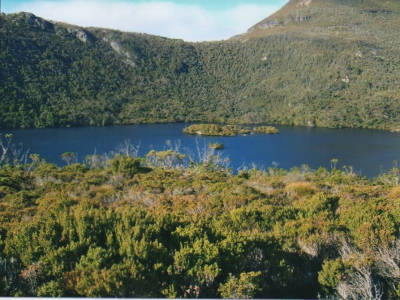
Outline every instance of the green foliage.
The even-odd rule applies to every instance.
[[[288,171],[272,168],[265,172],[257,170],[243,171],[236,175],[214,164],[212,158],[206,158],[203,164],[189,164],[186,157],[172,150],[150,151],[144,159],[118,155],[109,160],[95,156],[88,157],[86,164],[76,164],[74,153],[62,154],[67,166],[57,167],[33,155],[29,164],[22,164],[23,156],[9,157],[11,135],[0,136],[0,296],[172,297],[315,298],[319,295],[356,298],[369,294],[389,299],[399,296],[400,210],[399,170],[395,169],[372,181],[337,168],[337,160],[332,160],[331,170],[302,167]],[[400,42],[397,34],[400,5],[397,1],[332,1],[313,0],[307,7],[293,0],[274,17],[278,26],[267,29],[258,27],[243,36],[226,42],[190,43],[146,35],[91,28],[86,30],[63,24],[53,24],[29,14],[0,15],[0,128],[15,128],[122,124],[179,121],[227,123],[277,123],[293,125],[395,129],[399,127]],[[222,136],[251,133],[246,128],[236,125],[197,124],[186,129],[187,133]],[[271,132],[270,127],[259,127],[255,131]]]
[[[240,126],[234,125],[223,125],[225,126],[214,124],[195,124],[187,127],[183,129],[183,133],[192,135],[215,136],[236,136],[240,134],[249,134],[250,130],[247,129]]]
[[[147,159],[149,163],[153,166],[158,166],[158,167],[162,166],[166,167],[171,168],[175,166],[182,166],[186,158],[187,158],[185,154],[182,154],[170,149],[169,150],[163,151],[159,151],[151,150],[146,156]]]
[[[67,289],[72,290],[79,295],[84,295],[90,297],[119,296],[122,289],[125,272],[119,265],[111,265],[111,267],[107,268],[110,264],[111,256],[110,252],[98,247],[96,248],[89,248],[86,256],[82,256],[79,263],[76,266],[74,271],[67,274],[67,280],[66,281]]]
[[[184,165],[178,160],[186,158],[171,150],[161,152],[151,151],[146,158],[134,158],[120,155],[89,167],[81,164],[58,167],[36,158],[34,163],[20,166],[7,165],[0,168],[0,255],[0,289],[2,295],[17,296],[158,297],[235,297],[315,298],[319,294],[326,296],[337,296],[340,291],[359,295],[375,289],[389,298],[396,296],[398,259],[400,244],[398,240],[400,211],[399,187],[385,174],[373,181],[337,169],[313,171],[306,167],[296,168],[291,171],[272,169],[265,172],[254,169],[235,175],[224,169],[212,167],[209,162],[205,165]]]
[[[337,287],[342,279],[344,279],[345,269],[341,260],[327,260],[323,265],[321,270],[318,275],[318,282],[322,285],[323,289],[325,295],[333,295]]]
[[[276,127],[270,126],[261,126],[253,128],[253,132],[255,133],[264,134],[278,134],[279,132],[279,131]]]
[[[248,273],[241,273],[239,278],[235,277],[230,274],[228,281],[220,286],[218,290],[223,298],[238,299],[250,299],[256,296],[257,292],[261,290],[259,280],[260,280],[261,272],[250,272]]]
[[[68,165],[70,165],[75,159],[76,161],[76,157],[75,153],[70,152],[66,152],[62,154],[61,157],[67,164]]]
[[[400,119],[398,87],[400,83],[398,20],[400,9],[398,1],[359,1],[313,0],[307,7],[293,1],[280,12],[264,22],[278,20],[279,25],[272,28],[259,24],[246,34],[228,41],[207,43],[191,43],[147,35],[92,28],[86,29],[60,23],[54,24],[25,13],[0,16],[0,64],[2,83],[0,87],[0,128],[15,128],[126,124],[180,121],[226,123],[277,123],[291,125],[338,127],[360,127],[399,130]]]
[[[64,293],[61,284],[55,281],[49,281],[41,286],[38,290],[37,295],[39,297],[51,297],[53,298],[58,297],[62,297]]]
[[[140,159],[134,158],[128,156],[124,156],[118,155],[115,157],[110,161],[111,169],[114,174],[121,174],[128,177],[131,177],[137,173],[140,172],[141,168],[141,163]]]
[[[223,150],[224,148],[224,144],[220,143],[211,143],[213,144],[209,144],[209,149],[218,150]]]

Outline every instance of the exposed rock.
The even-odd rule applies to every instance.
[[[362,12],[374,15],[377,14],[390,14],[394,13],[390,10],[380,9],[366,9],[362,11]]]
[[[68,27],[67,29],[68,33],[73,34],[76,38],[80,40],[81,42],[86,43],[93,40],[93,37],[87,32],[79,28]]]
[[[281,24],[278,19],[272,19],[274,20],[269,20],[265,22],[258,25],[258,28],[261,29],[267,29],[277,27],[281,25]]]
[[[313,0],[303,0],[299,2],[299,3],[295,6],[299,8],[302,7],[307,7],[311,5],[312,1]]]
[[[298,241],[298,245],[299,245],[301,250],[305,253],[312,257],[317,257],[320,251],[320,245],[317,243],[316,242],[308,243],[299,239]]]
[[[124,50],[119,43],[106,37],[104,37],[103,40],[104,41],[110,44],[111,48],[118,54],[125,57],[125,58],[123,61],[124,63],[129,65],[133,67],[137,66],[136,65],[132,58],[131,54],[127,51]]]
[[[310,15],[291,15],[285,19],[283,23],[285,25],[286,25],[294,23],[308,22],[312,20],[312,16]]]
[[[110,44],[110,45],[114,51],[115,51],[119,54],[122,54],[121,51],[122,53],[120,45],[116,42],[115,41],[111,41]]]
[[[263,30],[277,27],[290,24],[296,22],[298,23],[311,21],[312,17],[313,16],[307,15],[297,15],[293,16],[293,15],[289,17],[282,21],[275,19],[267,20],[259,24],[254,28],[250,29],[250,31],[257,29],[261,29]]]
[[[306,22],[311,20],[312,18],[311,16],[307,15],[303,16],[295,16],[294,19],[295,22]]]

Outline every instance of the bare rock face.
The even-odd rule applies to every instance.
[[[267,20],[264,22],[258,25],[258,28],[261,29],[267,29],[276,27],[281,25],[280,21],[277,19],[273,19],[271,20]]]
[[[313,17],[309,9],[313,2],[313,0],[292,0],[286,5],[287,9],[285,14],[275,14],[269,17],[251,28],[250,28],[248,32],[252,32],[258,30],[266,30],[278,27],[280,27],[296,23],[300,23],[307,22],[311,21]]]
[[[34,15],[35,14],[25,12],[21,12],[21,13],[10,15],[12,22],[19,24],[25,24],[30,26],[30,27],[45,31],[56,32],[56,34],[65,34],[66,32],[74,36],[79,40],[84,43],[91,42],[95,42],[95,37],[87,31],[83,29],[76,26],[69,25],[66,28],[64,25],[60,26],[56,23],[52,23]]]
[[[312,17],[313,16],[308,15],[304,15],[302,16],[295,16],[294,18],[295,22],[304,22],[311,21]]]
[[[310,6],[312,4],[312,0],[303,0],[299,2],[296,6],[297,8],[306,7]]]
[[[124,58],[123,61],[126,64],[130,65],[131,67],[135,67],[136,65],[136,64],[133,59],[131,54],[127,51],[123,49],[121,45],[117,42],[111,39],[111,37],[105,37],[104,36],[103,41],[109,43],[111,47],[116,53]]]
[[[87,32],[82,29],[78,28],[68,27],[67,29],[68,33],[72,34],[78,39],[82,42],[85,43],[93,41],[94,39],[91,34]]]
[[[258,27],[250,29],[251,30],[259,29],[263,30],[273,28],[290,24],[297,23],[308,22],[312,20],[312,16],[310,15],[293,15],[295,16],[290,16],[285,19],[281,21],[277,19],[268,19],[261,23],[256,26]]]

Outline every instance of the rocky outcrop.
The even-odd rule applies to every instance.
[[[22,21],[23,22],[32,27],[38,28],[38,29],[46,31],[53,31],[55,26],[51,23],[41,18],[36,16],[31,13],[23,12],[18,14],[13,18],[13,22],[17,23]]]
[[[261,23],[257,26],[260,29],[267,29],[276,27],[282,25],[280,21],[277,19],[273,19],[271,20],[266,20],[265,22]]]
[[[389,15],[393,13],[391,10],[381,9],[365,9],[361,11],[364,13],[371,14],[373,15],[378,14]]]
[[[296,6],[297,8],[306,7],[310,6],[312,4],[312,0],[303,0],[299,2],[299,4],[298,2]]]
[[[296,23],[308,22],[312,20],[312,16],[310,15],[290,15],[283,20],[273,19],[268,19],[263,22],[260,23],[256,26],[250,29],[249,32],[253,31],[257,29],[265,30],[266,29],[276,28],[277,27],[291,24]]]
[[[73,35],[82,42],[85,43],[94,41],[94,37],[88,32],[80,28],[70,27],[67,28],[68,33],[72,34]]]
[[[293,17],[294,22],[306,22],[311,21],[312,17],[313,16],[307,15],[298,15]]]
[[[127,51],[123,49],[119,43],[115,41],[108,37],[104,37],[103,40],[103,41],[107,42],[116,53],[124,57],[123,62],[133,67],[137,66],[136,65],[132,58],[132,55]]]

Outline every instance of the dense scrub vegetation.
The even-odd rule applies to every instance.
[[[254,127],[253,130],[254,133],[263,134],[278,134],[279,132],[279,131],[276,127],[272,126],[257,126],[259,127]]]
[[[292,0],[283,10],[252,28],[247,34],[228,41],[207,43],[192,43],[152,36],[93,28],[82,29],[71,25],[51,23],[29,14],[0,15],[0,128],[12,128],[123,124],[180,121],[227,123],[275,123],[295,125],[400,129],[400,98],[398,90],[400,83],[400,44],[399,29],[400,2],[396,0],[385,1],[369,0]]]
[[[74,163],[71,152],[64,155],[67,165],[60,167],[47,163],[34,154],[27,163],[2,161],[0,169],[0,295],[20,296],[161,297],[310,298],[339,295],[347,299],[393,299],[400,296],[400,231],[400,175],[398,168],[371,181],[353,174],[350,169],[338,170],[333,159],[331,170],[321,169],[314,171],[305,166],[288,171],[272,168],[266,171],[251,169],[233,175],[229,169],[220,167],[214,157],[210,156],[199,164],[184,162],[185,156],[171,150],[160,152],[152,151],[144,158],[135,158],[121,153],[110,159],[92,155],[82,164]]]
[[[248,129],[237,125],[227,125],[207,124],[193,124],[183,129],[183,133],[192,135],[215,136],[235,136],[243,134],[248,134],[252,132]]]
[[[252,133],[261,134],[278,134],[279,130],[273,126],[258,126],[253,128],[245,127],[237,125],[229,125],[207,124],[193,124],[184,128],[183,131],[186,134],[192,135],[211,136],[228,136],[247,135]]]

